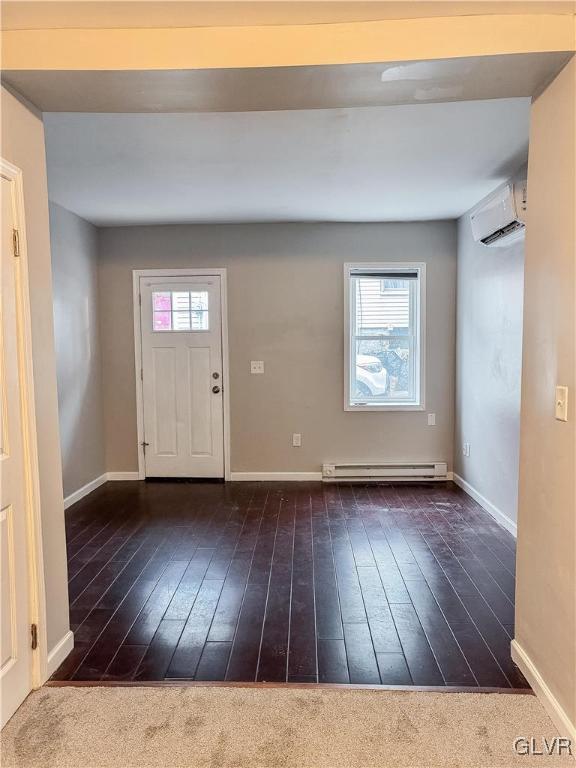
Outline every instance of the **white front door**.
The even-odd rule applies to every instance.
[[[18,322],[18,257],[14,255],[13,236],[15,217],[15,182],[1,175],[2,222],[1,227],[0,321],[0,573],[1,602],[0,615],[0,717],[2,727],[31,690],[32,654],[30,639],[30,598],[28,574],[27,497],[27,482],[23,432],[23,360],[19,359],[19,337],[22,332]]]
[[[221,293],[220,276],[140,277],[140,284],[145,465],[146,477],[191,477],[224,478],[224,467]]]

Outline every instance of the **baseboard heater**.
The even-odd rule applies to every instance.
[[[401,463],[379,463],[349,464],[327,463],[322,465],[322,482],[417,482],[444,481],[448,480],[447,462],[403,462]]]

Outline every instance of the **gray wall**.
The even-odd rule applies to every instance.
[[[98,310],[98,231],[94,226],[58,205],[50,203],[50,229],[52,261],[54,308],[54,325],[57,369],[59,414],[64,496],[68,496],[105,472],[104,419],[101,386],[102,373]]]
[[[262,472],[318,471],[323,460],[434,459],[452,463],[455,350],[456,229],[454,221],[392,224],[338,224],[204,225],[109,228],[100,230],[100,294],[107,471],[137,470],[137,449],[132,290],[132,268],[228,267],[231,383],[231,462],[233,471]],[[358,260],[427,261],[427,409],[436,413],[436,427],[428,427],[426,412],[352,413],[343,411],[343,262]],[[264,359],[267,372],[262,376],[250,376],[249,360]],[[291,447],[292,432],[302,432],[302,448]]]
[[[457,337],[456,390],[456,415],[454,471],[500,512],[514,522],[517,516],[522,349],[524,242],[505,247],[488,248],[473,241],[468,213],[458,221]],[[464,442],[470,443],[470,455],[464,458],[462,451]]]

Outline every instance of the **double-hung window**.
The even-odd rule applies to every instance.
[[[424,363],[425,263],[371,263],[371,264],[345,264],[345,305],[346,309],[345,360],[345,410],[424,410]]]

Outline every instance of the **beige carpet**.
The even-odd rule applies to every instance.
[[[571,758],[518,756],[512,749],[516,736],[553,737],[557,733],[534,696],[512,695],[317,689],[194,687],[146,688],[46,688],[32,694],[2,732],[2,768],[17,766],[84,768],[196,767],[227,768],[289,767],[362,768],[461,766],[467,768],[522,765],[575,766]]]

